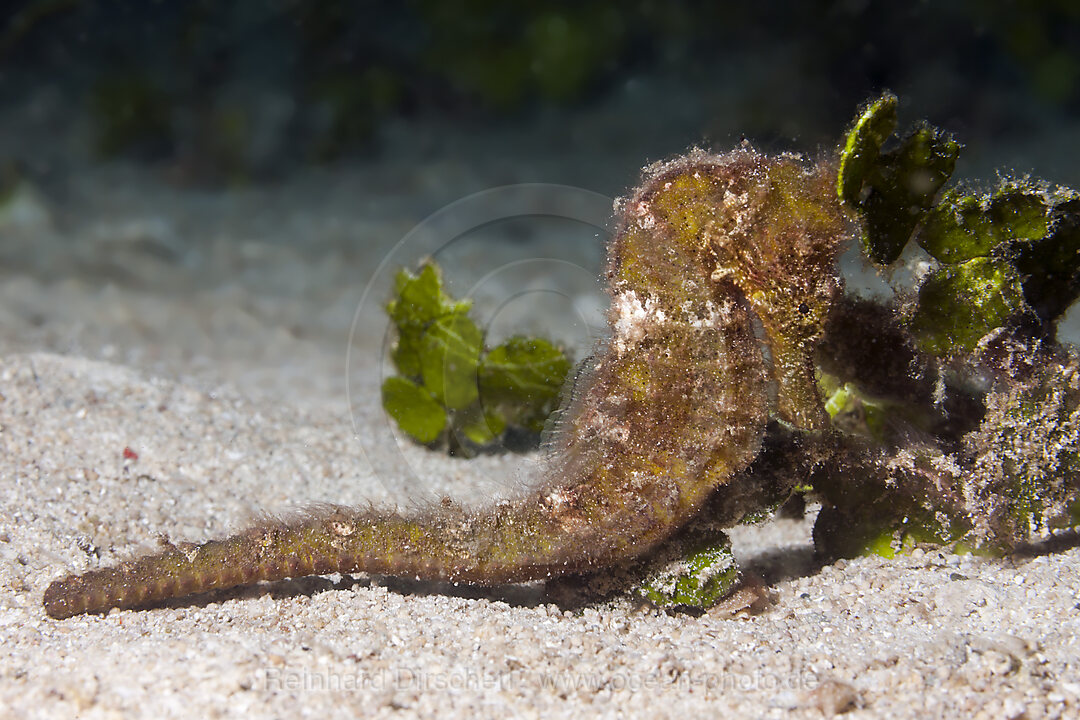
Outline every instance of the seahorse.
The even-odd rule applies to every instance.
[[[262,523],[225,539],[181,546],[53,582],[43,594],[45,611],[53,618],[153,605],[169,598],[246,584],[316,574],[361,572],[487,585],[539,580],[599,570],[649,553],[694,517],[716,489],[732,481],[757,456],[769,418],[806,430],[819,430],[827,423],[814,378],[812,355],[830,307],[841,289],[836,260],[849,232],[835,192],[835,167],[831,161],[809,162],[793,155],[766,156],[745,145],[723,155],[699,151],[645,168],[639,188],[615,205],[615,230],[607,251],[610,337],[586,363],[551,443],[546,480],[532,490],[481,511],[467,512],[451,502],[413,513],[328,506],[289,521]]]

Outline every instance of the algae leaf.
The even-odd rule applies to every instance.
[[[398,332],[398,338],[392,354],[395,365],[401,374],[410,377],[417,377],[421,374],[420,353],[423,336],[431,324],[443,316],[467,313],[471,306],[470,301],[456,301],[443,291],[442,283],[437,267],[432,263],[426,263],[415,276],[403,269],[395,275],[395,297],[387,303],[386,309]]]
[[[1046,236],[1049,208],[1043,195],[1037,189],[1020,185],[1006,185],[991,196],[964,195],[956,191],[947,192],[939,204],[930,211],[918,239],[921,246],[931,255],[943,263],[955,263],[986,256],[1004,243],[1015,240],[1035,240]]]
[[[391,356],[401,377],[383,387],[383,403],[387,411],[408,435],[428,445],[442,438],[449,441],[452,454],[473,455],[471,447],[492,444],[512,425],[539,434],[548,415],[555,409],[571,363],[563,350],[541,338],[513,337],[486,353],[483,332],[468,315],[472,303],[456,300],[445,293],[437,266],[429,262],[415,275],[401,269],[395,277],[395,294],[385,307],[398,332]]]
[[[506,430],[507,424],[503,417],[497,413],[482,410],[478,404],[473,404],[467,411],[456,418],[461,434],[471,443],[482,446],[493,442]]]
[[[687,547],[681,548],[676,560],[655,570],[634,589],[643,598],[659,607],[666,608],[679,606],[705,608],[713,606],[732,591],[739,577],[739,568],[726,535],[721,534],[715,537],[704,539]]]
[[[481,396],[486,407],[497,407],[500,415],[508,421],[539,433],[547,416],[554,410],[571,364],[564,352],[548,341],[540,338],[513,337],[502,343],[485,356],[480,368],[480,384]]]
[[[931,274],[919,288],[919,304],[912,321],[912,328],[923,349],[936,355],[947,355],[956,350],[973,350],[981,338],[994,329],[1002,326],[1014,314],[1023,310],[1025,305],[1019,274],[1009,263],[992,258],[976,258],[960,264],[945,266]]]
[[[953,172],[960,146],[945,133],[926,124],[918,125],[896,148],[885,150],[884,146],[896,125],[896,96],[887,93],[865,109],[847,136],[841,154],[837,190],[841,199],[858,210],[864,219],[863,245],[867,255],[874,263],[889,264],[898,258],[917,227],[933,204],[937,194]]]
[[[838,177],[838,193],[841,200],[853,206],[859,206],[863,200],[861,196],[863,187],[880,154],[881,148],[894,131],[897,123],[897,97],[889,92],[867,105],[858,118],[846,137],[841,155]]]
[[[478,398],[477,376],[483,340],[482,332],[468,316],[462,313],[453,313],[437,319],[428,329],[421,340],[419,356],[421,374],[424,384],[438,401],[448,409],[457,410],[464,409]]]
[[[425,444],[431,443],[438,439],[447,423],[447,415],[444,409],[424,388],[408,379],[398,376],[386,378],[382,386],[382,399],[384,408],[403,431],[419,442]]]
[[[1044,236],[1028,240],[1018,240],[1011,245],[1010,250],[1014,265],[1024,278],[1023,285],[1025,296],[1028,302],[1042,320],[1053,323],[1080,297],[1080,194],[1073,192],[1062,192],[1052,203],[1052,208],[1046,219],[1047,230]]]
[[[1052,323],[1071,306],[1080,293],[1080,198],[1072,191],[1060,190],[1052,195],[1035,183],[1023,181],[1008,181],[992,194],[963,194],[957,191],[946,193],[939,205],[930,210],[919,234],[918,242],[929,254],[945,265],[955,265],[979,258],[995,257],[1010,264],[1018,273],[1026,302],[1044,323]],[[968,294],[980,295],[977,287]]]

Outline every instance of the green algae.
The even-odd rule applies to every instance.
[[[900,256],[916,228],[933,205],[937,194],[952,174],[961,147],[944,132],[925,124],[918,126],[892,148],[886,146],[897,124],[896,113],[897,100],[894,95],[886,94],[867,106],[855,122],[843,145],[837,182],[837,191],[841,199],[860,214],[864,225],[862,239],[867,258],[878,264],[889,264]]]
[[[400,375],[387,379],[383,387],[383,406],[404,433],[423,445],[446,441],[454,454],[470,455],[475,447],[493,444],[513,425],[538,435],[556,405],[571,364],[564,351],[543,338],[512,337],[489,351],[484,348],[484,333],[470,317],[471,302],[455,300],[444,291],[438,267],[429,261],[415,275],[403,269],[396,274],[394,295],[385,307],[397,333],[390,355]]]
[[[1009,263],[990,258],[982,257],[941,268],[930,275],[919,287],[918,306],[912,320],[912,328],[922,348],[930,353],[941,356],[960,350],[969,351],[974,350],[978,342],[996,328],[1001,327],[1024,306],[1023,292],[1020,275]]]
[[[1044,194],[1038,188],[1009,183],[992,194],[980,195],[963,194],[955,190],[948,192],[937,206],[932,209],[918,239],[920,245],[932,256],[944,263],[955,263],[986,256],[1005,243],[1017,240],[1036,240],[1045,236],[1049,227],[1049,208]]]
[[[425,388],[406,378],[395,376],[386,379],[382,386],[382,397],[383,407],[402,429],[419,442],[425,444],[434,442],[439,438],[447,423],[447,414],[445,410]]]
[[[739,579],[739,570],[728,538],[722,534],[687,547],[680,548],[679,558],[654,570],[635,587],[633,592],[660,608],[683,607],[708,609],[731,592]]]

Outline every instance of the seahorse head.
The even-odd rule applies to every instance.
[[[774,414],[782,421],[807,429],[824,427],[826,420],[815,382],[812,356],[830,309],[843,288],[836,263],[849,232],[835,192],[835,170],[830,163],[810,163],[795,155],[765,156],[745,146],[723,156],[694,151],[676,160],[647,168],[642,186],[621,208],[624,226],[609,271],[615,300],[628,291],[646,295],[657,305],[677,307],[700,302],[706,296],[717,302],[735,293],[749,303],[759,321],[776,391]]]

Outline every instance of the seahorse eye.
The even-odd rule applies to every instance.
[[[801,302],[798,307],[798,311],[802,314],[805,315],[809,314],[811,310],[807,303]]]

